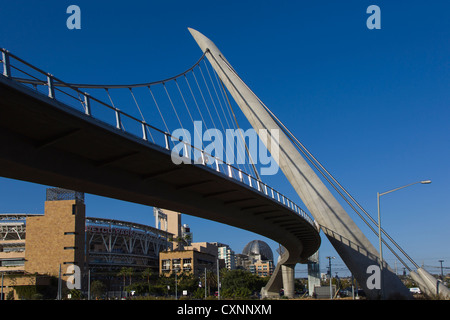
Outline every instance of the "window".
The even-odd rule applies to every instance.
[[[16,259],[4,260],[0,260],[0,265],[3,266],[24,266],[24,263],[25,259],[21,258],[23,259]]]
[[[179,271],[181,267],[181,259],[177,258],[179,259],[173,259],[172,262],[172,266],[174,271]]]
[[[170,260],[168,259],[164,259],[166,260],[162,260],[162,271],[170,271]]]
[[[184,259],[183,260],[183,271],[190,271],[192,268],[192,259],[190,258],[186,258]]]

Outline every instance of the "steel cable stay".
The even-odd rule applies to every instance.
[[[194,102],[202,120],[202,122],[206,127],[207,131],[209,134],[211,140],[211,136],[209,130],[208,132],[208,127],[206,122],[204,118],[194,94],[192,88],[186,75],[184,75],[186,83],[188,87]]]
[[[212,115],[204,94],[201,88],[200,84],[195,75],[195,68],[192,73],[194,79],[203,101],[204,105],[205,106],[209,116],[209,118],[211,121],[213,125],[213,128],[217,128],[214,119]],[[219,134],[220,142],[222,145],[223,147],[224,143],[223,136]],[[223,163],[225,163],[225,159],[218,159]],[[216,153],[214,156],[215,160],[216,159],[218,158]],[[210,134],[210,139],[212,142],[212,137]],[[218,161],[217,163],[217,167],[219,165]]]
[[[117,108],[111,95],[110,90],[115,89],[128,89],[132,97],[141,117],[144,122],[143,128],[150,136],[153,142],[154,138],[150,131],[150,127],[146,125],[145,117],[134,93],[133,89],[143,87],[148,88],[159,114],[168,133],[170,133],[168,124],[153,92],[150,88],[157,85],[162,85],[165,91],[177,119],[182,128],[184,128],[180,118],[175,109],[175,105],[172,100],[169,92],[165,84],[173,80],[178,87],[177,79],[181,77],[185,77],[188,86],[197,108],[202,118],[203,123],[207,126],[205,119],[201,113],[197,99],[188,80],[187,76],[190,72],[192,74],[208,113],[210,120],[216,128],[215,120],[211,113],[210,108],[206,100],[205,95],[195,74],[196,67],[200,71],[204,84],[215,110],[223,130],[225,129],[218,111],[217,106],[214,100],[200,65],[208,51],[201,56],[195,64],[183,72],[174,76],[162,80],[136,84],[83,84],[67,83],[55,78],[55,81],[51,84],[56,87],[64,87],[75,88],[79,91],[81,89],[102,89],[106,94],[112,106],[116,111],[116,125],[126,132],[125,126],[119,116],[125,113]],[[35,77],[32,79],[13,77],[14,80],[27,84],[30,84],[35,87],[48,85],[47,83]],[[242,169],[237,160],[236,163],[240,170],[246,172],[252,172],[245,162]],[[85,102],[78,98],[83,108],[87,114],[87,107]],[[186,103],[185,99],[180,90],[180,94],[184,102]],[[211,84],[215,89],[214,84],[210,75]],[[225,162],[224,159],[220,159],[221,162]],[[189,113],[189,110],[186,104],[185,105]],[[257,172],[254,168],[254,173],[257,174]],[[84,95],[89,95],[86,91]],[[240,147],[237,152],[241,152]],[[202,143],[203,146],[203,139],[201,139]],[[236,160],[238,155],[235,155]],[[97,99],[92,100],[97,101]]]
[[[186,100],[183,95],[180,87],[176,79],[174,81],[176,84],[178,91],[179,92],[185,106],[190,118],[192,122],[193,124],[194,122],[194,120],[187,104]],[[202,149],[204,149],[203,139],[202,138],[200,132],[198,132],[198,128],[194,126],[195,131],[200,140],[202,144]]]
[[[164,82],[163,81],[163,86],[166,93],[169,101],[175,114],[178,121],[182,129],[184,129],[183,125],[182,124],[178,114],[172,100],[170,95]]]
[[[236,116],[231,106],[230,99],[229,100],[227,93],[226,95],[226,90],[224,85],[221,79],[220,80],[223,90],[224,91],[227,98],[228,103],[228,107],[229,106],[234,118],[237,125],[239,127]],[[258,182],[262,182],[262,181],[257,171],[253,160],[251,160],[251,162],[255,172],[254,172],[257,177],[258,181],[257,179]],[[211,58],[213,59],[222,70],[223,73],[223,71],[222,67],[217,62],[216,58],[211,54],[209,50],[206,50],[205,53],[210,53]],[[245,141],[244,137],[242,137],[248,153],[250,159],[250,153],[245,143]],[[227,63],[227,66],[238,76],[237,74],[231,66]]]
[[[351,203],[352,202],[365,214],[376,227],[378,227],[378,222],[372,218],[367,212],[350,194],[323,166],[320,162],[316,160],[308,150],[290,133],[284,125],[282,125],[283,131],[289,138],[305,156],[309,161],[321,174],[328,182],[338,193],[373,232],[376,236],[380,236],[374,228]],[[382,233],[386,236],[409,261],[417,268],[419,267],[412,259],[392,238],[382,227],[381,229]],[[410,272],[411,270],[403,260],[399,258],[397,254],[386,242],[382,237],[383,243],[399,260]],[[350,200],[342,193],[343,191],[350,199]],[[280,125],[282,123],[277,121]],[[333,182],[329,180],[333,180]],[[338,190],[342,190],[342,192]]]
[[[171,77],[161,80],[146,83],[130,84],[79,84],[56,81],[52,84],[55,86],[60,86],[64,87],[68,85],[80,89],[106,89],[104,88],[113,89],[118,89],[135,88],[152,86],[157,84],[161,84],[181,77],[193,70],[197,66],[199,65],[206,55],[206,51],[194,65],[189,68],[181,73]],[[46,83],[40,79],[32,80],[23,78],[13,77],[13,79],[20,82],[38,85],[45,85]]]
[[[321,174],[358,215],[373,232],[378,237],[378,233],[361,214],[350,202],[350,200],[365,214],[376,227],[378,227],[378,223],[354,198],[325,168],[289,130],[273,113],[258,97],[259,101],[272,117],[281,127],[283,131],[309,161]],[[412,259],[392,238],[385,230],[381,228],[382,232],[413,265],[417,268],[420,268]],[[410,272],[411,270],[408,266],[386,242],[383,238],[382,241],[386,246],[399,260]],[[342,190],[351,200],[347,199],[338,189]]]
[[[188,117],[180,118],[175,106],[181,103],[178,96],[170,92],[168,84],[175,84],[188,112],[194,111],[180,87],[177,78],[184,77],[188,86],[194,102],[205,124],[201,109],[198,103],[199,99],[196,95],[200,95],[205,104],[209,116],[214,124],[214,118],[211,113],[210,106],[206,101],[205,95],[195,74],[195,68],[201,62],[205,55],[192,67],[188,71],[169,79],[140,85],[76,85],[65,82],[39,69],[8,52],[8,56],[19,61],[45,77],[46,81],[30,75],[28,79],[22,79],[18,77],[13,77],[9,71],[3,75],[14,81],[22,83],[49,98],[59,101],[59,91],[81,104],[82,108],[75,107],[87,117],[92,117],[111,126],[111,118],[103,110],[111,110],[115,116],[115,125],[116,129],[126,132],[122,117],[128,120],[126,126],[133,125],[128,133],[147,141],[146,131],[151,130],[164,136],[166,143],[165,149],[170,150],[169,143],[170,139],[174,142],[187,143],[178,137],[172,136],[170,126],[164,113],[170,109],[168,103],[163,101],[169,101],[177,116],[178,121],[183,128],[182,120]],[[304,211],[288,198],[273,188],[263,183],[259,177],[255,167],[255,174],[251,175],[251,170],[243,170],[218,158],[197,146],[189,146],[207,156],[217,160],[216,170],[221,173],[246,185],[251,188],[255,189],[290,209],[295,213],[301,216],[317,229],[317,225]],[[210,85],[202,70],[202,77],[214,106],[217,115],[222,119],[217,104],[221,107],[226,119],[226,115],[210,73],[209,75]],[[147,123],[145,119],[145,113],[153,103],[154,103],[167,131],[160,130],[155,122]],[[129,104],[130,94],[136,106],[141,119],[125,111],[119,110],[117,106]],[[154,93],[158,86],[164,89],[167,98],[162,101]],[[147,88],[148,92],[143,104],[139,98],[144,97],[139,95],[137,87]],[[195,93],[187,78],[192,74],[200,93]],[[4,65],[4,70],[10,67],[25,74],[26,72],[8,63],[5,68],[5,62],[1,61]],[[92,89],[97,94],[93,95],[89,92],[82,92],[81,88]],[[143,129],[142,134],[136,134],[136,124]],[[213,92],[208,88],[214,88],[218,100],[214,101]],[[153,133],[150,143],[156,144]],[[220,90],[221,86],[218,86],[224,100],[225,94]],[[190,119],[196,119],[191,112]],[[98,92],[99,96],[103,93],[104,97],[96,97]],[[229,115],[231,109],[225,108]],[[154,100],[150,104],[145,100]],[[64,91],[56,87],[64,87]],[[118,91],[114,89],[129,89]],[[221,121],[222,129],[225,123]],[[46,90],[39,90],[42,86]],[[215,74],[216,80],[219,75]],[[66,105],[73,108],[71,104]],[[230,102],[227,95],[226,99]],[[72,90],[68,93],[64,92]]]
[[[222,99],[224,100],[225,107],[228,112],[228,116],[225,112],[224,107],[220,98],[217,92],[217,90],[206,62],[204,59],[205,68],[207,72],[215,93],[228,128],[232,129],[236,132],[237,128],[233,120],[229,109],[222,89],[223,89],[218,81],[218,77],[216,72],[214,70],[212,71],[214,75],[219,88],[218,90],[221,92]],[[242,154],[241,148],[237,147],[237,155],[235,155],[236,163],[240,163],[238,162],[237,157],[244,160],[243,167],[249,171],[247,172],[252,172],[251,167],[251,159],[249,156],[249,165],[245,161],[245,154]],[[242,144],[245,146],[245,139]],[[230,122],[227,118],[230,117]]]
[[[133,92],[132,88],[130,86],[129,90],[136,105],[138,109],[144,123],[147,123],[139,105],[137,101]],[[145,130],[149,133],[153,143],[155,143],[155,141],[151,133],[151,132],[147,126],[144,126],[144,130]]]
[[[210,90],[202,70],[200,64],[198,68],[199,69],[203,79],[204,84],[207,89],[209,96],[213,105],[221,126],[224,134],[226,135],[226,130],[219,114],[217,107]],[[240,169],[240,165],[236,155],[234,153],[234,148],[230,140],[225,138],[225,141],[227,141],[227,147],[233,148],[233,154],[234,158],[233,160],[239,167]],[[210,76],[212,86],[215,88],[211,78]],[[216,95],[218,98],[217,92],[216,90]],[[220,99],[218,99],[219,104],[220,103]],[[239,152],[239,147],[237,147],[237,148]],[[209,74],[209,70],[207,70],[208,72]],[[226,158],[228,159],[227,155]]]
[[[170,131],[160,109],[158,104],[152,91],[149,85],[148,88],[154,102],[159,114],[160,114],[162,120],[166,129],[166,133],[169,133]]]
[[[258,181],[262,181],[260,177],[256,167],[250,153],[244,137],[241,130],[239,130],[239,131],[245,147],[245,149],[249,158],[249,161],[253,169],[254,173],[258,180]],[[226,92],[226,90],[222,81],[221,82],[222,88],[225,93],[226,99],[227,97],[228,105],[229,109],[230,109],[235,121],[236,125],[237,128],[240,129],[236,116],[233,109],[229,98]]]
[[[324,167],[292,133],[260,99],[251,90],[221,55],[220,57],[222,60],[229,68],[242,82],[249,91],[253,93],[260,103],[269,114],[275,122],[279,124],[283,131],[294,144],[305,156],[308,160],[330,184],[358,215],[374,233],[378,236],[378,233],[353,205],[350,205],[350,200],[365,214],[374,225],[378,227],[378,223],[367,212],[354,198]],[[382,232],[407,259],[417,268],[420,268],[414,261],[392,238],[382,227],[381,229]],[[411,270],[407,264],[403,260],[399,258],[396,252],[382,239],[383,242],[386,246],[410,272]],[[349,201],[338,189],[341,189],[350,199]],[[216,58],[211,55],[214,59]],[[331,182],[328,177],[332,180]]]
[[[127,131],[126,130],[122,121],[120,121],[117,117],[120,117],[120,113],[118,112],[119,110],[115,105],[110,95],[109,90],[108,88],[103,88],[106,92],[110,101],[112,106],[116,111],[116,122],[121,129],[125,131]]]

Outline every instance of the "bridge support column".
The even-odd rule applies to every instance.
[[[424,291],[427,295],[439,297],[440,299],[444,299],[449,300],[450,298],[450,290],[438,280],[422,268],[418,268],[417,272],[411,271],[410,274],[414,281],[419,285],[420,289]]]
[[[284,292],[284,296],[288,297],[289,298],[293,298],[295,292],[294,288],[295,276],[295,264],[285,264],[281,266],[283,285]]]

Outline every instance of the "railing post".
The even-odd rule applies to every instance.
[[[205,165],[206,163],[205,159],[204,150],[201,150],[201,154],[202,164]]]
[[[142,130],[143,136],[143,140],[148,141],[148,139],[146,127],[146,123],[144,120],[142,123]]]
[[[89,94],[85,92],[84,94],[85,110],[85,114],[89,116],[91,116],[91,112],[90,99]]]
[[[53,99],[55,98],[55,93],[53,83],[53,78],[51,74],[47,74],[47,79],[48,91],[48,96]]]
[[[185,157],[190,159],[190,153],[188,149],[188,144],[186,142],[182,141],[184,144],[184,155]]]
[[[219,162],[217,157],[215,157],[216,167],[216,171],[219,172],[220,172]]]
[[[116,121],[116,128],[120,130],[121,130],[121,123],[120,110],[116,108],[115,107]]]
[[[228,176],[231,178],[233,178],[232,171],[230,164],[227,164],[228,168]]]
[[[9,55],[7,50],[3,51],[2,52],[3,70],[3,75],[6,77],[10,77],[11,75],[10,62]]]
[[[170,142],[169,135],[166,131],[166,133],[164,133],[165,137],[166,149],[169,150],[170,150]]]
[[[243,181],[243,177],[241,169],[239,169],[239,178],[242,183]]]

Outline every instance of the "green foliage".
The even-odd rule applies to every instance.
[[[92,294],[93,298],[98,298],[102,297],[105,293],[106,292],[106,288],[105,284],[101,281],[100,280],[96,280],[92,282],[90,286],[91,296]]]
[[[178,277],[178,287],[179,291],[186,290],[191,293],[195,291],[198,287],[198,283],[199,281],[198,277],[197,277],[192,274],[184,274],[184,273],[179,276]]]
[[[197,288],[193,293],[192,297],[195,299],[204,299],[205,293],[205,292],[204,288]]]
[[[31,300],[33,296],[37,294],[37,287],[34,285],[29,285],[25,286],[18,286],[14,287],[15,291],[16,291],[19,298],[20,299]]]
[[[228,298],[248,299],[255,292],[259,292],[262,287],[266,284],[267,280],[266,278],[262,278],[255,275],[248,271],[242,270],[227,270],[222,273],[221,278],[222,289],[221,292],[221,296]]]
[[[45,286],[28,285],[24,286],[14,286],[14,288],[18,295],[19,299],[24,300],[35,300],[50,299],[54,299],[56,296],[57,288],[51,285],[49,286]]]

